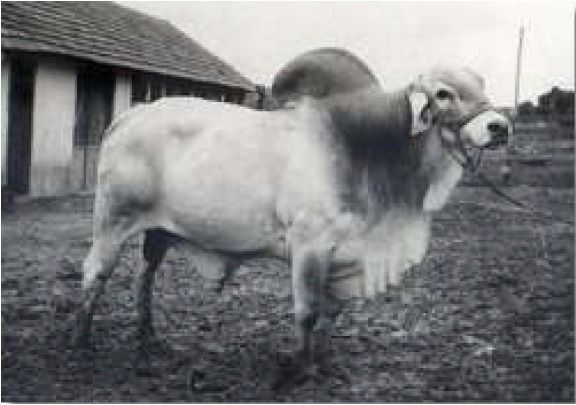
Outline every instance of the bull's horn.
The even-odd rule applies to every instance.
[[[356,56],[345,50],[337,48],[322,48],[307,52],[298,56],[283,67],[275,77],[272,86],[272,94],[280,106],[284,106],[287,102],[295,100],[303,96],[309,96],[319,99],[325,98],[335,94],[356,91],[366,87],[379,85],[375,76],[365,63]]]

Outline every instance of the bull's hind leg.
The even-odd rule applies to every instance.
[[[152,291],[156,271],[170,246],[170,235],[163,231],[154,229],[146,231],[143,246],[143,255],[146,262],[146,266],[140,276],[138,287],[138,292],[137,307],[139,315],[138,335],[140,342],[142,348],[147,349],[148,345],[155,336],[153,327],[151,306],[152,304]]]
[[[80,308],[77,314],[76,337],[76,343],[80,346],[89,346],[92,320],[96,304],[103,292],[107,281],[112,274],[115,267],[124,242],[137,231],[138,227],[133,216],[121,214],[119,210],[112,209],[108,203],[109,199],[105,193],[96,194],[92,247],[83,264],[82,297]]]
[[[98,299],[103,292],[107,281],[111,275],[117,262],[121,247],[125,239],[119,235],[113,234],[102,234],[95,237],[90,251],[83,265],[82,296],[81,306],[77,315],[76,343],[80,346],[86,347],[90,345],[91,325],[95,307]]]

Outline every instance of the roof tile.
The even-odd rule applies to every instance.
[[[253,91],[254,85],[227,64],[212,54],[195,41],[166,21],[146,15],[111,2],[22,2],[2,1],[1,6],[2,34],[2,48],[38,52],[45,52],[73,56],[102,63],[199,81],[213,83]]]

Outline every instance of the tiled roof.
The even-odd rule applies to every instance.
[[[110,2],[27,2],[19,2],[1,1],[1,15],[2,49],[9,49],[67,55],[106,64],[177,77],[249,90],[253,90],[253,84],[229,66],[168,22]]]

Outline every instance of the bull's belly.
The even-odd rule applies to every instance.
[[[209,250],[227,251],[234,253],[281,250],[285,242],[285,233],[282,225],[276,217],[272,197],[261,191],[257,193],[247,183],[191,181],[185,184],[167,184],[166,196],[159,211],[162,215],[161,223],[171,231]]]
[[[218,207],[219,203],[209,207],[190,200],[186,207],[182,209],[172,207],[169,212],[161,221],[164,227],[176,234],[208,250],[227,252],[234,254],[264,252],[278,257],[284,249],[285,237],[283,229],[270,213],[269,207],[262,207],[261,211],[236,208],[233,212],[226,206]],[[219,202],[225,205],[224,201]]]

